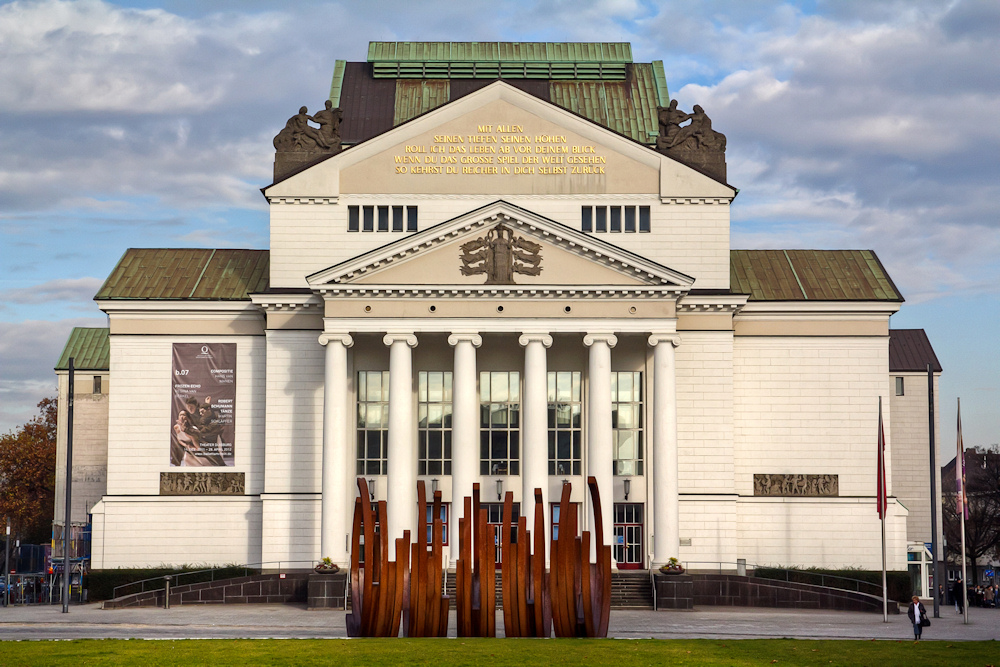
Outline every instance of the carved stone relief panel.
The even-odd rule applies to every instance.
[[[754,474],[754,496],[789,496],[812,497],[830,497],[839,495],[839,479],[837,474]]]
[[[223,473],[207,472],[160,472],[160,495],[243,495],[245,491],[245,473],[227,472]]]

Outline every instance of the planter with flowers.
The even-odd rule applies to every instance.
[[[668,562],[659,568],[659,573],[667,575],[680,575],[685,573],[685,569],[676,557],[671,557]]]
[[[327,574],[332,574],[337,573],[340,569],[338,565],[333,562],[331,558],[325,557],[315,566],[314,570],[318,573]]]

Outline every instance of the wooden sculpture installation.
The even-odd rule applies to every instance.
[[[448,617],[450,609],[450,597],[442,593],[443,573],[442,564],[443,540],[443,523],[441,517],[441,491],[434,491],[431,542],[428,550],[425,483],[421,480],[417,484],[417,505],[418,517],[417,542],[412,546],[411,567],[408,590],[404,591],[404,631],[407,637],[447,637]]]

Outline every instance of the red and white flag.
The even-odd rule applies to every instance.
[[[885,443],[883,421],[881,396],[879,402],[878,438],[877,467],[877,512],[880,519],[884,519],[886,514],[887,508],[886,474],[885,465]]]
[[[969,518],[969,509],[966,491],[966,475],[961,421],[960,404],[959,398],[957,414],[957,451],[955,471],[956,475],[956,511],[961,512],[967,521]]]

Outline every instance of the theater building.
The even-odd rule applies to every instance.
[[[553,506],[567,481],[584,528],[594,528],[585,479],[599,481],[604,525],[618,568],[649,568],[677,556],[691,567],[733,568],[736,562],[880,568],[880,526],[875,507],[877,432],[881,397],[889,468],[912,443],[892,430],[889,322],[904,300],[872,250],[739,250],[730,248],[730,209],[738,190],[726,180],[725,141],[699,106],[687,113],[670,104],[662,63],[633,63],[628,44],[372,43],[367,62],[337,62],[328,109],[292,116],[276,138],[275,181],[261,190],[270,207],[270,249],[128,249],[95,297],[110,326],[106,492],[92,510],[94,567],[227,562],[306,564],[326,556],[346,565],[358,476],[373,481],[374,500],[387,500],[389,536],[417,528],[416,482],[442,491],[449,566],[457,556],[461,500],[479,483],[493,522],[499,522],[499,501],[508,490],[526,513],[535,488],[542,489],[547,522],[559,523]],[[886,527],[890,569],[905,569],[909,526],[891,487]]]

